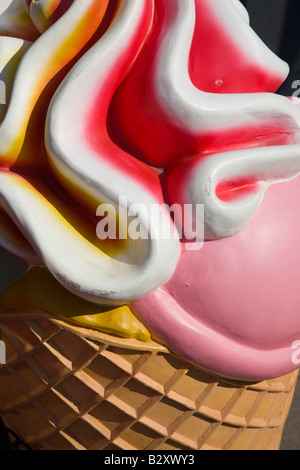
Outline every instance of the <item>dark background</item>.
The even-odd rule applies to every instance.
[[[279,93],[289,96],[295,91],[292,87],[292,83],[296,80],[300,80],[300,0],[242,0],[250,15],[250,24],[271,50],[290,65],[290,74],[286,81],[280,89]],[[281,450],[300,450],[300,381],[295,394],[291,410],[283,435]],[[21,261],[16,259],[4,251],[0,249],[0,293],[19,276],[21,275],[25,268],[25,264]],[[1,417],[0,419],[0,450],[8,450],[12,449],[10,442],[15,441],[15,437],[7,435],[1,428]]]
[[[285,95],[290,95],[295,91],[292,87],[293,80],[300,80],[300,0],[243,0],[241,1],[246,7],[250,16],[250,23],[252,27],[269,48],[290,65],[290,74],[285,83],[280,89],[279,92]]]

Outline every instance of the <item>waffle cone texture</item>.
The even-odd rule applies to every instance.
[[[298,371],[279,378],[258,383],[239,383],[211,375],[181,360],[161,345],[154,342],[149,344],[131,340],[120,339],[67,324],[43,312],[21,313],[0,312],[0,338],[6,345],[6,364],[0,365],[0,413],[5,425],[16,432],[18,436],[35,450],[255,450],[275,450],[279,448],[283,430],[293,397]]]

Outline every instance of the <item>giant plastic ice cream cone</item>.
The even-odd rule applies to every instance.
[[[0,330],[8,361],[0,367],[0,409],[4,423],[35,449],[278,449],[297,378],[300,327],[299,315],[300,219],[296,209],[300,194],[300,109],[293,100],[274,94],[288,74],[288,67],[263,44],[250,27],[247,12],[238,0],[25,0],[6,0],[0,10],[2,77],[7,93],[0,124],[0,246],[28,262],[28,269],[1,297]]]

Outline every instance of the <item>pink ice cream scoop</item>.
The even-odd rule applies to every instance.
[[[204,242],[203,248],[198,251],[187,251],[183,249],[179,263],[173,276],[167,284],[133,305],[133,310],[143,321],[154,335],[186,359],[204,368],[226,376],[250,380],[258,380],[282,375],[298,367],[293,357],[299,336],[300,321],[299,316],[300,288],[299,270],[300,256],[297,246],[300,234],[299,209],[296,202],[300,196],[300,181],[298,177],[293,181],[276,184],[269,189],[260,207],[246,229],[234,236],[224,239]]]
[[[7,108],[1,117],[0,132],[0,231],[0,244],[27,261],[30,266],[43,266],[71,293],[98,306],[117,307],[127,305],[155,338],[181,357],[203,369],[229,377],[246,380],[262,380],[285,374],[297,368],[300,337],[300,252],[298,248],[300,237],[300,107],[291,99],[274,93],[288,76],[289,67],[268,49],[251,29],[247,12],[238,0],[114,0],[34,1],[16,2],[20,16],[20,37],[0,38],[8,59],[5,68],[12,84]],[[100,216],[112,207],[123,235],[117,240],[99,238]],[[140,236],[135,238],[125,224],[134,217]],[[31,24],[24,27],[23,22],[25,3]]]

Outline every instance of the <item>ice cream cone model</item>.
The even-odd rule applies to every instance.
[[[1,342],[7,354],[0,368],[0,411],[4,423],[35,449],[163,450],[202,449],[278,449],[298,374],[300,282],[299,217],[297,205],[300,195],[300,109],[295,101],[274,93],[288,75],[288,66],[263,44],[249,25],[248,13],[238,0],[6,0],[0,8],[0,59],[3,99],[0,130],[0,246],[26,261],[29,269],[2,294],[0,317]]]

